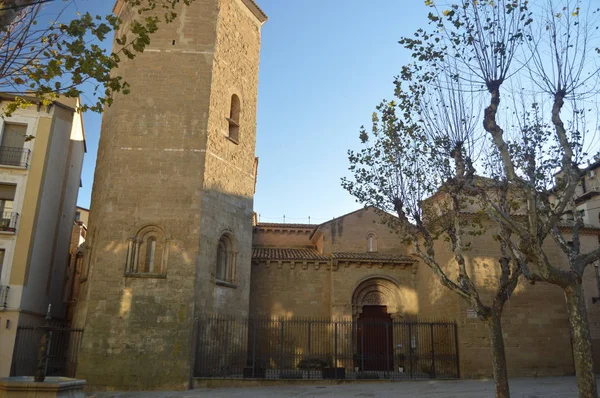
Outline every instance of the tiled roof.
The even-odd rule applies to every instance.
[[[381,261],[404,262],[416,262],[415,258],[398,254],[389,254],[370,252],[335,252],[331,253],[332,259],[345,260],[370,261]]]
[[[256,224],[256,227],[271,228],[294,228],[309,229],[313,229],[317,227],[317,225],[313,224],[304,224],[282,223],[260,223],[260,222]]]
[[[323,261],[328,261],[329,257],[319,254],[315,249],[293,248],[270,248],[256,247],[253,248],[252,259],[257,260],[300,260]]]
[[[573,228],[574,224],[574,221],[563,221],[558,223],[558,227],[561,228],[565,229],[569,229]],[[600,230],[600,226],[598,226],[590,224],[584,224],[584,226],[580,229],[587,230]]]

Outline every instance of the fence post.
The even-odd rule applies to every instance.
[[[280,365],[282,368],[284,357],[283,358],[284,345],[284,320],[285,319],[281,318],[281,324],[280,343]]]
[[[311,329],[312,323],[310,319],[308,321],[308,354],[310,357],[311,353]]]
[[[433,322],[430,326],[431,344],[432,364],[432,377],[435,378],[436,378],[435,362],[435,357],[434,338],[434,325]]]
[[[408,343],[409,349],[409,367],[410,371],[409,371],[411,380],[413,377],[413,357],[412,332],[412,321],[408,321],[408,335],[409,339]]]
[[[364,336],[365,332],[364,321],[362,323],[362,327],[361,329],[361,325],[358,325],[361,331],[361,348],[360,361],[361,365],[360,370],[363,371],[364,371],[364,355],[365,357],[364,348]]]
[[[454,334],[455,348],[456,368],[457,374],[457,378],[460,379],[460,371],[459,350],[458,336],[457,329],[457,324],[455,320],[454,325]]]
[[[338,365],[337,362],[337,356],[338,336],[338,323],[336,320],[334,323],[334,361],[333,359],[334,375],[334,376],[336,380],[338,376],[337,373],[337,369]]]
[[[255,378],[256,358],[256,320],[252,319],[253,338],[252,353],[252,378]]]
[[[389,338],[389,324],[383,324],[385,327],[385,331],[386,337],[385,341],[386,353],[386,373],[389,378],[390,362],[389,343],[390,343]],[[392,363],[392,367],[393,369],[393,365]]]

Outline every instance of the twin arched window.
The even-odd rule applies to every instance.
[[[219,239],[217,248],[216,265],[215,278],[217,282],[221,282],[234,283],[236,278],[236,258],[235,243],[233,239],[233,236],[228,233],[224,233]]]
[[[240,119],[241,107],[240,100],[238,96],[234,94],[231,98],[230,111],[229,119],[227,118],[229,125],[229,133],[228,138],[236,143],[239,143]]]
[[[155,226],[146,226],[139,231],[134,238],[130,238],[128,247],[126,269],[126,274],[143,274],[162,275],[166,274],[166,267],[168,247],[163,230]]]

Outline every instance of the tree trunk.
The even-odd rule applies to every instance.
[[[506,360],[501,320],[501,311],[496,309],[492,309],[490,318],[487,321],[489,329],[491,352],[492,350],[492,361],[493,373],[495,384],[495,398],[506,398],[510,397]]]
[[[572,339],[572,345],[575,368],[579,394],[579,398],[597,398],[597,390],[595,374],[594,375],[590,328],[586,309],[585,300],[582,284],[576,282],[565,289],[565,293]]]

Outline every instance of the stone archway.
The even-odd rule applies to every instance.
[[[354,320],[361,314],[364,306],[385,306],[388,314],[394,319],[402,318],[403,309],[399,285],[394,281],[388,278],[380,276],[373,276],[359,283],[353,292],[352,301],[352,313]]]
[[[352,298],[354,332],[353,337],[353,352],[355,356],[354,366],[362,371],[392,371],[394,364],[394,330],[393,321],[402,317],[402,309],[399,285],[388,277],[374,276],[359,283],[355,289]]]

